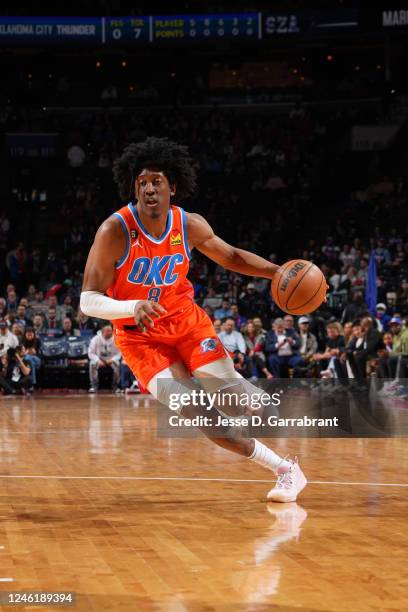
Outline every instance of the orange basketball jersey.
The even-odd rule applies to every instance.
[[[157,301],[167,310],[167,314],[161,317],[161,320],[181,310],[184,306],[192,304],[194,293],[192,284],[187,279],[191,254],[188,246],[185,210],[172,204],[169,209],[166,228],[162,236],[158,238],[151,236],[144,227],[132,202],[113,214],[121,221],[126,238],[126,247],[123,256],[116,264],[114,281],[106,293],[111,297],[118,300],[129,300],[133,299]],[[134,317],[114,320],[115,328],[119,330],[125,325],[135,325]]]

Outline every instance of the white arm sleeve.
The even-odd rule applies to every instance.
[[[112,320],[133,317],[135,306],[141,300],[131,300],[121,301],[110,298],[97,291],[82,291],[80,298],[80,308],[83,313],[89,316],[103,319]]]

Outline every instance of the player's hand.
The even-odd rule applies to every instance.
[[[159,303],[148,300],[142,300],[137,303],[135,307],[134,314],[135,321],[143,333],[148,330],[147,326],[154,327],[154,318],[158,318],[167,312]]]

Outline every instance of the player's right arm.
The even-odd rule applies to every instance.
[[[114,217],[110,217],[100,227],[97,232],[87,260],[80,302],[80,308],[86,315],[104,319],[111,320],[134,317],[135,321],[140,327],[142,331],[146,331],[146,325],[154,325],[153,317],[158,317],[166,312],[160,304],[147,300],[116,300],[104,295],[108,288],[113,284],[115,273],[115,266],[124,253],[126,245],[126,239],[119,220]]]

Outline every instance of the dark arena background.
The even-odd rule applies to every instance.
[[[0,604],[3,610],[65,607],[79,611],[254,612],[407,610],[407,523],[408,303],[408,3],[305,0],[213,2],[82,1],[47,8],[3,2],[0,20],[0,126],[1,130],[0,245]],[[126,146],[150,137],[167,138],[188,147],[197,176],[197,192],[178,203],[188,212],[201,214],[224,241],[279,265],[295,258],[312,262],[322,270],[328,287],[326,300],[313,313],[287,314],[271,300],[271,280],[230,271],[193,249],[189,275],[196,301],[212,320],[217,336],[246,382],[277,393],[281,400],[277,422],[255,434],[283,457],[297,456],[309,482],[298,502],[268,502],[265,496],[276,480],[274,472],[211,443],[195,429],[169,427],[169,413],[135,377],[115,345],[110,324],[81,312],[79,303],[87,257],[99,225],[122,206],[111,168]]]

